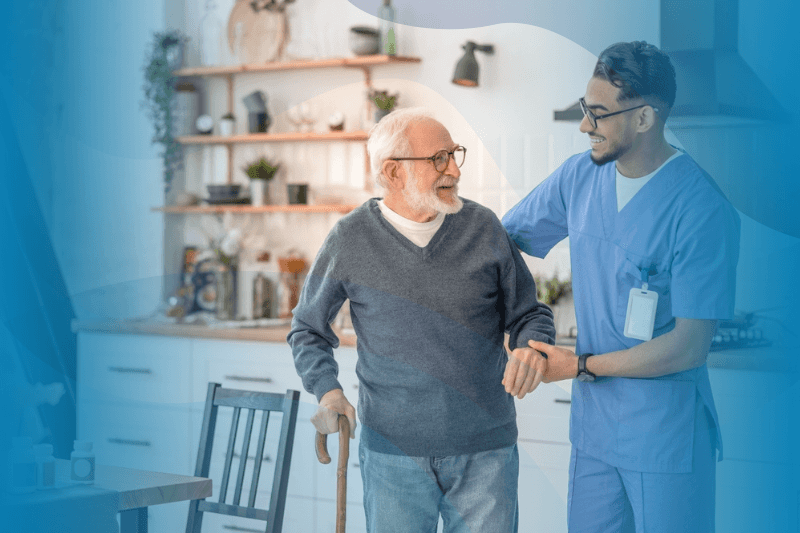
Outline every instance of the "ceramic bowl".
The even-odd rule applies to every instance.
[[[350,50],[356,55],[366,55],[377,54],[379,50],[379,32],[374,28],[362,26],[355,26],[350,29],[349,40]]]

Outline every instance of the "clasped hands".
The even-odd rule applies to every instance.
[[[527,342],[529,347],[519,347],[512,351],[506,347],[509,357],[502,382],[507,392],[521,400],[542,382],[548,383],[576,377],[577,371],[577,356],[570,350],[531,340]]]

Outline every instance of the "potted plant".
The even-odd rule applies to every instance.
[[[161,153],[164,165],[164,173],[165,191],[169,191],[170,185],[175,174],[182,166],[182,147],[174,138],[175,124],[175,87],[176,77],[172,72],[181,66],[183,47],[187,39],[181,32],[174,30],[165,32],[156,32],[147,53],[144,67],[145,79],[144,86],[145,100],[143,104],[149,117],[153,123],[155,132],[152,141],[162,145],[163,149]]]
[[[267,186],[269,181],[273,179],[280,167],[280,164],[274,164],[263,157],[246,165],[243,169],[250,179],[251,195],[251,203],[255,206],[260,206],[269,203],[268,192]]]
[[[219,124],[219,134],[222,136],[230,136],[234,134],[235,130],[235,116],[231,113],[227,113],[221,117]]]
[[[398,94],[390,95],[388,91],[372,89],[369,93],[369,99],[376,107],[374,114],[374,121],[377,123],[385,116],[392,111],[397,104]]]

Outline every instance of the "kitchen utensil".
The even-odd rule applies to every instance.
[[[368,55],[379,53],[380,42],[379,31],[374,28],[362,26],[355,26],[350,28],[349,39],[350,50],[356,55]]]
[[[349,458],[349,442],[351,429],[347,417],[343,415],[339,415],[338,419],[339,439],[339,454],[337,468],[337,503],[336,507],[337,511],[335,533],[345,533],[346,511],[347,469]],[[327,436],[317,432],[315,440],[315,446],[317,457],[320,463],[324,464],[328,464],[332,461],[327,450]]]
[[[240,63],[251,63],[277,61],[280,56],[286,43],[288,35],[288,25],[285,11],[254,10],[252,3],[248,0],[237,0],[230,12],[227,29],[229,47],[237,54]]]
[[[259,272],[255,277],[253,283],[253,308],[252,313],[254,319],[263,318],[272,318],[272,306],[274,298],[274,284],[263,273]]]
[[[249,113],[254,113],[265,112],[266,110],[267,96],[261,91],[254,91],[242,99],[245,106]]]

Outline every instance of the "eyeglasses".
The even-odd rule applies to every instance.
[[[437,172],[443,172],[447,169],[451,157],[454,161],[456,166],[460,168],[463,164],[465,160],[466,148],[462,146],[458,146],[451,151],[441,150],[432,156],[428,157],[408,157],[390,158],[388,159],[396,161],[409,160],[428,160],[432,162]]]
[[[602,115],[595,115],[588,107],[583,97],[582,96],[579,100],[581,110],[588,120],[592,128],[596,128],[598,120],[621,114],[626,112],[644,107],[650,104],[644,104],[626,109]],[[654,111],[659,112],[658,108],[653,107]]]

